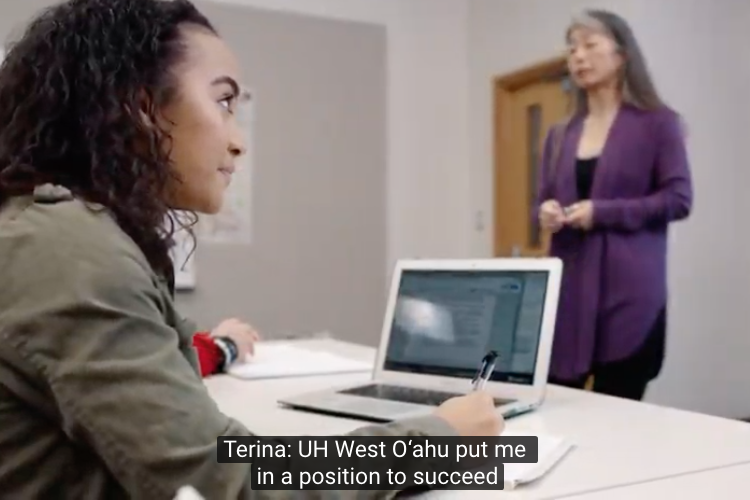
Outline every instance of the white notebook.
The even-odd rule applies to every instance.
[[[504,468],[505,490],[512,490],[521,485],[533,482],[540,479],[549,473],[574,447],[570,441],[563,437],[525,432],[526,433],[516,433],[509,431],[503,433],[503,436],[538,436],[538,463],[508,463],[504,464]]]
[[[266,343],[260,342],[255,345],[255,355],[243,363],[237,363],[229,368],[228,373],[238,378],[249,379],[275,378],[311,375],[321,375],[343,373],[368,372],[372,370],[372,364],[354,360],[334,354],[295,346],[288,343]]]

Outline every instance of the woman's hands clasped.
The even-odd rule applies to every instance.
[[[584,200],[573,204],[567,207],[562,207],[558,201],[552,199],[546,201],[540,206],[539,215],[539,222],[542,228],[554,233],[560,230],[564,225],[583,230],[590,230],[593,223],[593,203],[589,200]]]

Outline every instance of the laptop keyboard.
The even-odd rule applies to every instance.
[[[465,394],[415,388],[400,386],[381,384],[371,384],[340,391],[341,394],[345,394],[378,399],[431,406],[438,406],[447,400],[454,397],[465,395]],[[495,398],[494,400],[495,406],[502,406],[514,402],[514,400]]]

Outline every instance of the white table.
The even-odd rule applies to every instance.
[[[683,500],[746,500],[750,495],[750,464],[741,464],[702,472],[698,472],[639,484],[566,497],[565,500],[662,500],[666,499]]]
[[[578,447],[546,477],[538,483],[524,486],[513,492],[480,491],[460,492],[460,498],[554,499],[625,486],[750,462],[750,425],[742,422],[554,386],[550,386],[547,398],[541,409],[534,413],[512,419],[507,424],[509,429],[537,433],[565,435]],[[338,418],[280,408],[276,402],[280,397],[335,386],[368,381],[371,376],[367,374],[358,374],[248,381],[225,376],[215,376],[206,380],[206,385],[222,411],[240,421],[255,433],[268,436],[340,434],[369,423],[356,420]],[[298,345],[309,348],[326,350],[372,362],[375,355],[374,349],[333,340],[301,340]]]

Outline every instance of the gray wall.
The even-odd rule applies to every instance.
[[[0,0],[0,39],[4,42],[8,40],[10,36],[17,36],[25,27],[26,22],[38,11],[43,8],[58,3],[50,0]]]
[[[198,3],[238,53],[248,84],[257,94],[253,182],[253,243],[249,246],[199,244],[196,256],[198,282],[195,291],[180,293],[177,300],[183,311],[205,327],[214,326],[222,317],[237,316],[251,321],[267,337],[328,331],[341,338],[375,345],[378,338],[385,303],[386,127],[386,30],[381,26],[335,21],[205,2]],[[47,0],[1,0],[0,5],[0,35],[6,39],[11,30],[22,26],[39,8],[55,3]]]
[[[202,2],[203,9],[239,55],[248,84],[257,94],[253,183],[253,243],[249,246],[199,245],[196,256],[198,282],[196,290],[177,296],[182,309],[204,325],[212,325],[225,316],[238,315],[253,322],[267,337],[327,330],[341,338],[373,344],[378,340],[385,302],[386,126],[386,32],[380,27]]]

